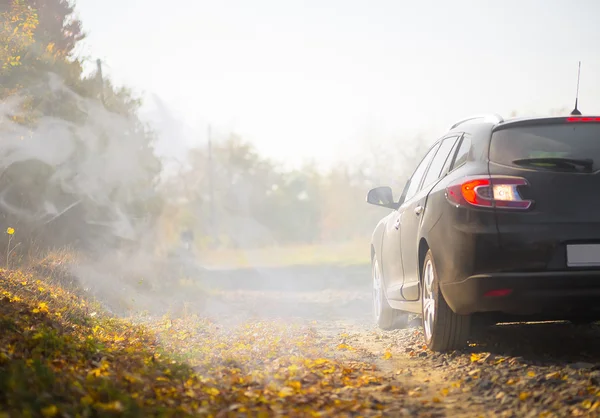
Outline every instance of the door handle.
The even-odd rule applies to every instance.
[[[401,219],[399,218],[401,217],[398,217],[395,222],[394,227],[397,231],[399,228]]]
[[[415,212],[416,216],[420,216],[422,213],[424,209],[424,207],[422,206],[418,206],[414,209],[414,214]]]

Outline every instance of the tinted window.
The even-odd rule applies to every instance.
[[[512,165],[514,160],[526,158],[535,158],[554,157],[576,159],[592,159],[596,168],[600,165],[600,124],[565,124],[555,125],[542,125],[508,128],[493,133],[490,149],[490,160],[501,164]],[[547,162],[543,164],[547,167],[552,168]]]
[[[416,169],[409,181],[409,183],[405,189],[404,198],[405,201],[413,197],[418,190],[422,179],[429,164],[431,160],[439,146],[439,142],[428,152],[419,165]]]
[[[449,172],[456,153],[458,146],[460,146],[461,142],[460,140],[456,140],[458,141],[454,141],[454,144],[446,161],[442,169],[441,173],[442,175],[445,173]]]
[[[437,152],[430,165],[424,180],[423,182],[423,186],[429,185],[433,182],[439,178],[443,168],[458,137],[454,136],[455,137],[444,138]]]
[[[471,146],[471,138],[465,135],[463,138],[459,148],[456,154],[455,161],[452,167],[452,169],[456,168],[465,163],[466,163]]]

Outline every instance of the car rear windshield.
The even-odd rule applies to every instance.
[[[591,159],[595,162],[594,167],[600,166],[600,124],[594,123],[567,123],[563,124],[556,124],[524,126],[503,129],[493,133],[490,148],[490,161],[506,165],[517,165],[513,162],[522,159],[541,158]]]

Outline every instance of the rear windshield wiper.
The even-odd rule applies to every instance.
[[[557,167],[561,168],[572,169],[576,169],[579,167],[583,167],[587,171],[591,171],[594,163],[593,159],[576,159],[557,157],[539,157],[537,158],[526,158],[514,160],[513,163],[519,165],[529,165],[540,166],[537,164],[551,164]]]

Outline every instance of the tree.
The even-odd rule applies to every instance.
[[[140,103],[127,88],[116,88],[107,78],[101,86],[95,76],[83,78],[81,63],[72,55],[77,42],[84,37],[80,22],[72,16],[74,4],[63,0],[12,0],[0,6],[0,106],[1,131],[0,158],[0,213],[6,223],[18,223],[22,237],[25,230],[37,234],[42,233],[51,245],[61,245],[92,236],[91,229],[103,230],[107,237],[133,237],[140,224],[147,225],[161,211],[161,202],[156,193],[155,183],[162,166],[152,150],[153,133],[142,123],[137,114]],[[97,100],[102,87],[106,97],[105,104]],[[37,243],[45,241],[38,236]]]
[[[58,52],[61,56],[66,57],[71,55],[77,43],[86,37],[82,31],[82,26],[80,21],[73,16],[74,7],[68,0],[28,0],[27,2],[30,7],[38,12],[39,18],[39,23],[36,28],[34,35],[37,41],[43,45],[52,45],[52,49]]]
[[[2,28],[0,38],[0,45],[4,47],[4,54],[0,71],[0,99],[21,88],[35,84],[49,72],[54,72],[60,74],[72,88],[81,81],[82,69],[80,63],[70,56],[77,42],[84,38],[80,22],[72,16],[73,8],[66,0],[10,0],[0,8],[2,19]]]
[[[25,52],[35,41],[34,34],[39,22],[37,11],[28,7],[24,0],[14,0],[11,5],[6,5],[0,8],[0,47],[0,77],[5,74],[12,68],[23,65],[21,59]]]

